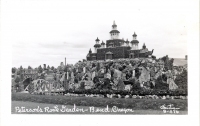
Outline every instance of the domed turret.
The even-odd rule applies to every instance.
[[[90,48],[89,52],[91,55],[92,51],[91,48]]]
[[[135,33],[131,36],[133,36],[133,40],[136,40],[137,38],[137,34],[134,32]]]
[[[101,47],[101,48],[105,48],[105,44],[102,40]]]
[[[116,26],[115,22],[114,20],[112,27],[112,30],[110,31],[111,39],[118,39],[119,37],[119,33],[120,33],[117,29],[117,24]]]
[[[144,42],[143,47],[143,49],[146,49],[146,46]]]
[[[94,47],[96,48],[100,48],[102,46],[99,44],[95,44]]]
[[[127,47],[128,45],[129,47],[129,43],[128,39],[125,41]]]
[[[96,54],[97,53],[97,49],[101,47],[101,45],[99,43],[100,39],[99,41],[98,36],[96,40],[95,39],[96,43],[94,46],[94,50]]]
[[[137,35],[134,31],[134,34],[131,36],[133,36],[133,40],[131,42],[131,46],[132,50],[137,50],[138,49],[138,45],[139,41],[137,39]]]
[[[99,43],[100,39],[99,41],[98,36],[96,40],[95,39],[96,43]]]

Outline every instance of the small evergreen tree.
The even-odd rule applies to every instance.
[[[169,59],[168,55],[165,56],[161,58],[164,62],[164,66],[165,70],[172,70],[173,69],[173,65],[174,59],[172,58],[173,59]]]
[[[186,70],[182,70],[184,71],[179,75],[177,76],[175,80],[175,84],[177,84],[179,90],[180,89],[185,90],[187,93],[187,83],[188,85],[187,80],[187,71]]]
[[[64,67],[64,72],[67,72],[68,70],[67,66]]]
[[[28,69],[32,69],[32,67],[30,66],[28,66]]]
[[[19,71],[19,75],[22,74],[24,70],[22,66],[20,66]],[[17,74],[18,74],[18,73],[17,72]]]
[[[42,73],[43,71],[42,66],[41,68],[41,64],[38,68],[38,73]]]
[[[16,72],[16,68],[14,66],[12,69],[12,73],[15,73]]]
[[[23,68],[24,67],[20,66],[20,70],[23,70]]]
[[[15,80],[16,83],[18,84],[20,82],[20,78],[17,76]]]
[[[21,73],[18,69],[17,74],[18,75],[22,74]]]
[[[100,69],[100,63],[98,61],[97,66],[96,70],[97,69],[98,72]]]
[[[156,79],[155,84],[155,89],[164,90],[165,89],[169,89],[169,85],[166,83],[164,82],[166,82],[166,78],[161,76],[160,76]]]
[[[54,66],[53,67],[52,65],[51,70],[54,70]]]
[[[15,80],[16,85],[15,86],[18,91],[19,87],[20,78],[17,76]]]

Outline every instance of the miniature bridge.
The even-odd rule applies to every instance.
[[[36,93],[34,94],[45,93],[45,94],[52,93],[61,93],[65,91],[65,87],[66,83],[63,78],[65,77],[65,74],[61,75],[61,79],[59,80],[55,80],[53,74],[48,74],[50,75],[46,75],[45,78],[46,79],[38,79],[34,80],[27,86],[25,90],[26,90],[30,91],[28,92],[32,94]]]

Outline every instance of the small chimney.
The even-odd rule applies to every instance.
[[[185,55],[185,59],[186,61],[188,57],[186,56],[188,55]]]

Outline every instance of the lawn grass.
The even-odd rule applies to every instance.
[[[176,99],[172,100],[172,99],[167,100],[159,99],[139,99],[127,98],[129,99],[121,98],[111,98],[113,99],[108,98],[88,97],[80,97],[66,96],[60,95],[56,96],[42,95],[35,95],[23,93],[12,93],[12,101],[22,101],[27,102],[25,101],[31,102],[42,103],[53,104],[68,105],[72,105],[76,104],[78,106],[87,106],[104,107],[108,105],[109,106],[116,106],[119,108],[131,108],[135,110],[160,110],[160,106],[164,105],[162,104],[170,105],[168,104],[173,104],[176,108],[180,108],[180,110],[185,111],[189,110],[188,109],[188,107],[187,100]]]

